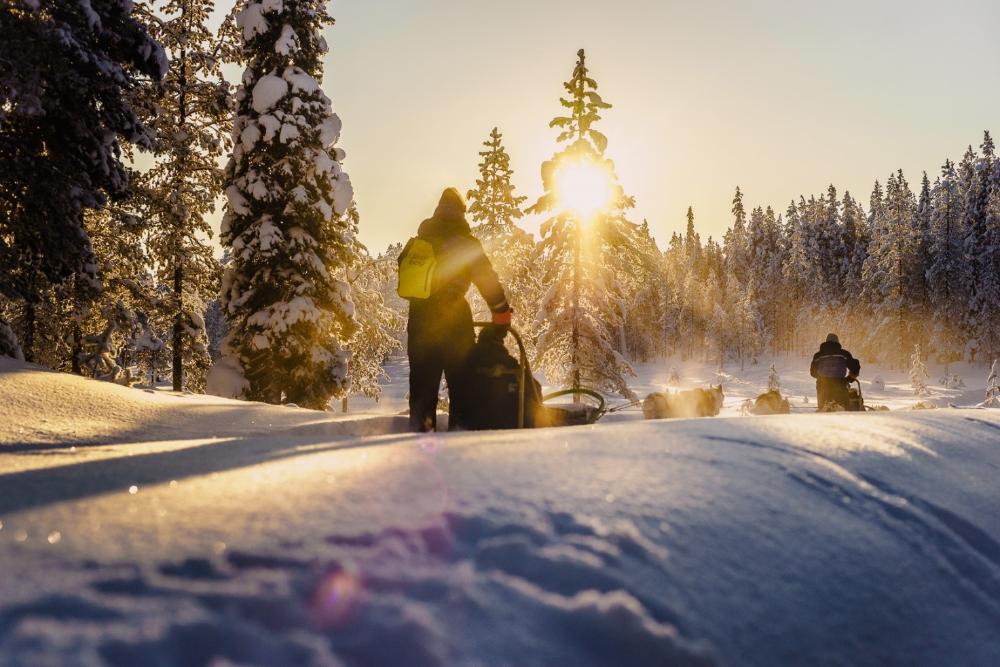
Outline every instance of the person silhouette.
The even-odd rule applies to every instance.
[[[455,188],[448,188],[443,193],[432,217],[422,222],[415,239],[411,239],[400,255],[401,264],[415,241],[426,241],[432,246],[434,258],[433,289],[427,298],[410,298],[407,336],[410,371],[409,386],[410,427],[416,432],[435,431],[439,388],[443,372],[448,385],[449,405],[448,431],[466,428],[473,394],[468,385],[468,360],[475,343],[475,334],[471,309],[465,297],[471,283],[475,285],[491,310],[493,323],[502,326],[510,326],[513,312],[497,275],[480,242],[473,235],[465,216],[466,202]]]
[[[848,385],[860,375],[860,362],[848,351],[842,347],[836,334],[830,333],[815,354],[811,363],[810,371],[811,377],[816,378],[817,398],[817,411],[827,411],[832,403],[848,410]]]

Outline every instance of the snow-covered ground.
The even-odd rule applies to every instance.
[[[720,374],[715,364],[690,361],[660,361],[637,365],[636,376],[629,386],[641,397],[652,391],[668,391],[722,383],[726,396],[722,416],[740,415],[740,408],[745,400],[755,398],[766,390],[772,362],[779,376],[782,393],[788,396],[793,412],[814,412],[816,408],[815,380],[809,376],[810,360],[796,357],[779,356],[774,358],[763,358],[755,365],[747,363],[741,371],[739,364],[730,362]],[[911,409],[920,402],[939,407],[977,405],[984,400],[988,368],[963,364],[950,364],[948,373],[957,374],[966,386],[958,389],[947,389],[939,383],[945,374],[944,366],[929,367],[928,393],[922,397],[915,394],[907,371],[863,364],[860,380],[866,404],[870,406],[883,406],[895,410]],[[681,381],[679,387],[670,387],[668,380],[675,369]],[[883,380],[884,388],[872,385],[876,378]]]
[[[884,373],[886,391],[865,390],[868,401],[896,407],[893,412],[644,422],[631,410],[594,426],[533,431],[417,435],[402,434],[406,368],[398,363],[387,396],[378,406],[354,400],[348,416],[111,386],[3,360],[0,374],[0,665],[778,665],[1000,665],[1000,410],[901,410],[915,402],[904,374]],[[767,362],[726,381],[726,416],[767,384]],[[801,361],[777,364],[783,386],[803,413],[811,382]],[[936,404],[980,402],[985,371],[966,369],[969,396],[935,389]],[[642,366],[636,390],[663,389],[671,364]],[[694,365],[677,369],[688,387],[715,380],[715,372]]]
[[[635,365],[636,376],[631,379],[630,387],[641,398],[654,391],[674,391],[722,383],[726,396],[721,416],[741,416],[741,406],[767,390],[771,364],[774,364],[779,376],[782,393],[788,396],[794,413],[810,413],[816,410],[815,380],[809,376],[809,359],[786,356],[763,358],[756,364],[747,363],[741,371],[739,364],[729,364],[720,375],[715,362],[664,360]],[[921,403],[942,408],[952,406],[975,406],[983,401],[989,368],[964,364],[951,364],[947,370],[948,374],[957,374],[965,387],[953,389],[945,388],[940,382],[947,373],[942,365],[929,367],[928,394],[915,396],[908,371],[866,365],[862,367],[861,385],[868,406],[883,406],[895,410],[909,410]],[[386,366],[389,378],[383,386],[383,397],[377,402],[361,397],[351,397],[349,404],[349,413],[359,416],[378,414],[402,414],[407,408],[407,366],[405,358],[394,358]],[[637,406],[605,418],[609,421],[642,419],[641,407]],[[613,407],[627,402],[619,396],[607,395],[608,405]],[[536,374],[548,391],[561,388],[546,383],[543,375]],[[675,370],[680,382],[677,386],[671,385],[669,381]],[[872,381],[881,378],[883,386],[873,386]]]

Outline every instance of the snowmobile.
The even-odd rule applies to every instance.
[[[834,383],[834,386],[826,386],[826,400],[821,405],[818,398],[818,411],[822,413],[837,412],[853,412],[864,411],[864,404],[860,384],[857,379],[845,378],[841,381],[827,380],[828,383]]]
[[[860,382],[857,378],[849,379],[844,389],[836,399],[832,399],[827,403],[827,407],[820,412],[835,412],[839,411],[852,412],[878,411],[885,408],[876,408],[870,407],[865,404]]]
[[[471,415],[474,429],[525,428],[593,424],[608,412],[604,397],[596,391],[581,387],[562,390],[542,395],[540,384],[533,378],[523,339],[514,327],[499,327],[489,322],[477,322],[473,325],[482,331],[473,353],[471,370],[477,389],[483,396],[480,414]],[[508,353],[502,342],[508,332],[518,345],[518,359]],[[560,403],[555,399],[573,396],[573,403]],[[511,418],[516,412],[516,419]]]

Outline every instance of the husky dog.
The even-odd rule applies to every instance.
[[[788,400],[780,395],[780,391],[772,390],[759,395],[749,411],[753,414],[758,415],[790,414],[790,405]]]
[[[718,415],[723,403],[724,396],[723,385],[710,385],[709,389],[698,388],[673,394],[658,392],[651,393],[643,402],[643,412],[645,419],[708,417]]]

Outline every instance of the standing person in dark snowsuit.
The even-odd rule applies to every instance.
[[[493,314],[494,325],[510,326],[512,312],[501,284],[479,241],[473,236],[465,217],[466,205],[460,193],[453,187],[443,193],[434,215],[419,226],[417,239],[428,241],[433,248],[436,263],[433,291],[428,298],[410,300],[408,328],[408,352],[410,364],[410,427],[419,432],[435,430],[439,387],[443,371],[448,384],[449,396],[449,430],[465,428],[471,394],[466,366],[475,341],[472,313],[465,296],[471,284],[475,284]],[[401,255],[401,259],[407,255],[412,239]]]
[[[814,356],[811,364],[810,373],[817,381],[817,400],[818,410],[822,412],[829,403],[835,403],[847,409],[849,384],[860,375],[860,362],[841,346],[837,335],[831,333]]]

